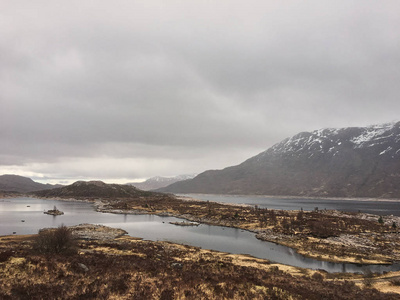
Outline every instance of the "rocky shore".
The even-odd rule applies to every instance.
[[[86,240],[97,240],[104,241],[113,240],[117,238],[121,237],[127,234],[126,231],[118,228],[114,228],[102,225],[83,223],[85,224],[81,224],[72,226],[68,226],[69,231],[70,231],[73,239]],[[52,231],[56,228],[44,228],[39,231],[40,232]]]
[[[112,228],[107,226],[90,224],[81,224],[77,225],[68,227],[71,231],[74,238],[88,240],[100,240],[104,241],[109,240],[113,240],[122,236],[126,235],[127,233],[126,231],[118,228]]]
[[[55,209],[46,211],[45,210],[44,214],[52,215],[55,216],[62,215],[65,213],[59,210],[55,207],[53,208]]]
[[[183,221],[181,222],[170,222],[168,223],[174,225],[179,226],[199,226],[200,224],[201,223],[191,222]]]
[[[400,217],[392,216],[385,216],[379,224],[380,216],[362,213],[348,213],[332,210],[322,210],[315,212],[291,211],[256,211],[251,207],[199,201],[193,199],[187,200],[177,199],[167,204],[150,203],[145,206],[135,202],[124,203],[124,209],[120,209],[121,205],[114,203],[96,202],[97,210],[103,212],[127,214],[153,214],[180,218],[192,222],[219,226],[232,227],[250,231],[255,233],[258,239],[283,245],[294,249],[299,253],[305,256],[333,262],[373,264],[390,264],[400,261],[400,236],[397,226],[400,222]],[[296,228],[292,225],[296,223],[300,224]],[[264,213],[268,213],[269,215],[259,216]],[[274,223],[270,222],[274,218]]]
[[[310,212],[302,211],[258,210],[251,206],[201,201],[189,198],[181,199],[172,197],[160,200],[138,198],[134,199],[100,199],[82,200],[94,203],[95,209],[100,212],[123,214],[150,214],[173,217],[184,219],[189,223],[205,224],[237,228],[255,233],[258,239],[283,245],[292,248],[302,255],[316,259],[334,262],[372,264],[388,264],[400,262],[400,239],[398,227],[400,223],[400,217],[394,216],[384,216],[379,223],[380,216],[362,213],[349,213],[333,210],[322,210]],[[64,200],[71,201],[70,197]]]

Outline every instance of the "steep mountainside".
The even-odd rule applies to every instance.
[[[147,191],[149,190],[153,190],[168,186],[168,185],[181,181],[194,178],[196,176],[194,175],[178,175],[180,176],[172,177],[162,177],[158,176],[150,178],[143,182],[138,182],[126,183],[129,185],[135,186],[136,188]]]
[[[165,192],[186,193],[256,194],[277,195],[352,197],[373,197],[400,198],[400,122],[361,128],[357,127],[338,129],[324,129],[311,132],[302,132],[277,144],[256,156],[251,158],[239,165],[216,171],[207,171],[190,180],[176,183],[159,190]]]
[[[45,190],[33,192],[34,195],[41,197],[62,197],[60,198],[69,197],[74,197],[79,198],[83,197],[88,198],[124,198],[139,197],[155,195],[158,193],[149,192],[140,190],[132,186],[125,185],[111,184],[107,184],[101,181],[91,181],[87,182],[83,181],[78,181],[70,185],[63,187],[49,190]]]
[[[29,178],[21,176],[15,175],[1,175],[0,178],[0,190],[2,191],[13,192],[18,192],[22,193],[36,191],[40,190],[51,189],[57,187],[56,185],[44,184],[43,184],[36,182]]]

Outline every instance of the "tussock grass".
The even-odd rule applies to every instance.
[[[58,252],[44,253],[30,250],[35,242],[23,241],[0,245],[0,251],[10,251],[11,255],[4,261],[0,263],[0,299],[178,299],[378,299],[398,299],[394,294],[384,294],[374,289],[359,287],[349,281],[326,281],[322,275],[309,276],[305,275],[294,276],[281,270],[275,266],[268,267],[265,263],[246,265],[237,264],[232,258],[221,253],[207,251],[197,248],[162,242],[156,242],[124,239],[105,242],[93,241],[79,242],[78,252],[67,255]]]

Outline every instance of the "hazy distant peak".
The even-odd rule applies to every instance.
[[[147,180],[147,181],[162,182],[166,180],[169,180],[169,178],[158,176],[154,176],[156,177],[153,177]]]
[[[22,192],[22,193],[35,191],[54,188],[56,185],[45,184],[39,183],[34,181],[30,178],[17,175],[9,174],[5,174],[7,175],[1,175],[0,178],[0,190],[5,191]]]
[[[19,175],[9,174],[3,174],[5,175],[1,175],[0,178],[3,180],[7,180],[12,181],[16,180],[29,182],[33,182],[33,180],[31,178],[25,177]]]
[[[192,178],[196,177],[197,174],[185,174],[183,175],[179,175],[175,177],[174,178],[182,180],[192,179]]]
[[[135,182],[127,183],[128,185],[132,185],[140,189],[145,190],[154,190],[160,188],[165,187],[173,183],[177,182],[194,178],[197,175],[193,174],[182,174],[184,175],[180,175],[173,177],[166,177],[158,176],[152,177],[143,182]]]

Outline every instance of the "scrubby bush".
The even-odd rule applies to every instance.
[[[318,281],[321,282],[324,280],[324,276],[321,274],[317,272],[315,272],[312,276],[313,279]]]
[[[4,251],[0,252],[0,262],[4,262],[8,260],[13,254],[13,252],[9,250]]]
[[[373,284],[373,274],[369,269],[365,269],[367,270],[364,270],[364,274],[363,283],[365,287],[371,287]]]
[[[392,279],[391,278],[390,283],[395,286],[400,286],[400,279],[398,278],[393,278],[395,279]]]
[[[34,239],[33,249],[40,253],[44,253],[71,254],[76,252],[76,244],[72,236],[71,232],[69,228],[61,224],[57,229],[52,229],[40,230],[38,236]]]

